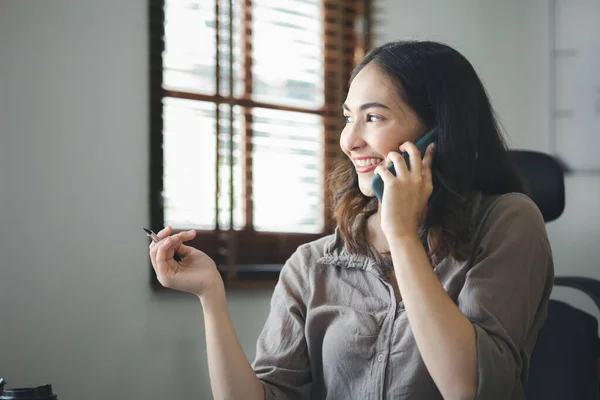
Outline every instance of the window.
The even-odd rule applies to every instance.
[[[271,280],[277,277],[280,267],[299,245],[332,232],[330,201],[325,185],[325,178],[339,155],[338,136],[343,124],[341,109],[351,68],[364,53],[369,29],[369,0],[150,0],[150,194],[151,224],[154,229],[169,223],[176,230],[197,229],[198,235],[191,245],[202,250],[215,260],[227,283]]]

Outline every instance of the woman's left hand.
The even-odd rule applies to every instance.
[[[389,152],[387,161],[393,162],[396,173],[396,177],[383,166],[378,166],[374,172],[380,175],[384,183],[384,189],[381,208],[381,227],[388,241],[394,238],[418,235],[419,225],[426,208],[428,200],[433,190],[431,166],[433,158],[434,145],[429,145],[422,161],[420,152],[412,142],[406,142],[399,147],[400,150],[409,154],[410,166],[409,170],[403,157],[397,152]]]

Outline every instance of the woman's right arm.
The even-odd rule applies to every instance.
[[[162,239],[159,243],[150,245],[150,257],[159,281],[163,286],[197,295],[203,307],[209,371],[212,391],[214,399],[237,399],[262,400],[264,396],[264,389],[246,357],[237,337],[228,309],[223,282],[213,260],[203,252],[183,244],[184,241],[191,240],[195,235],[195,231],[182,232],[170,237],[171,228],[167,227],[157,234]],[[174,261],[173,256],[175,251],[184,259],[179,263]]]
[[[228,309],[224,290],[219,287],[200,297],[204,313],[205,330],[209,372],[213,395],[215,399],[237,399],[260,400],[264,399],[264,388],[247,359],[236,334]]]

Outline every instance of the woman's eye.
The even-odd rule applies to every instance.
[[[368,115],[367,116],[367,122],[377,122],[381,120],[381,118],[380,117],[375,115],[370,114]]]
[[[343,117],[346,123],[351,123],[352,121],[352,117],[347,115],[344,115]]]

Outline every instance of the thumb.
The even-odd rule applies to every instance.
[[[176,252],[179,256],[184,257],[191,253],[194,249],[193,247],[183,244],[184,241],[188,241],[193,239],[196,235],[196,231],[194,230],[190,230],[185,232],[181,232],[177,235],[179,240],[181,242],[176,249]]]
[[[181,244],[177,249],[176,251],[177,255],[181,256],[183,258],[187,257],[189,255],[195,250],[197,250],[195,248],[184,244]]]

